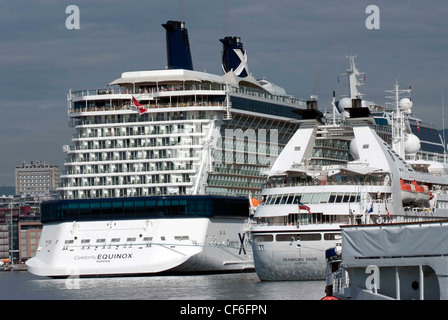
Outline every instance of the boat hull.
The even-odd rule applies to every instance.
[[[89,276],[105,276],[154,275],[164,273],[177,273],[233,272],[253,270],[253,261],[251,249],[245,231],[245,220],[236,218],[229,219],[211,218],[164,218],[158,219],[50,223],[44,225],[36,256],[26,262],[28,270],[35,275],[52,277]]]
[[[325,251],[330,246],[340,243],[340,239],[334,239],[336,235],[340,235],[340,229],[308,229],[307,231],[296,229],[284,230],[280,232],[277,230],[252,231],[253,242],[252,245],[255,269],[258,277],[263,281],[286,281],[309,280],[323,280],[326,276],[326,268]],[[291,238],[288,242],[287,238]]]

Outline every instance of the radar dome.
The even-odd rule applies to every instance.
[[[399,105],[400,109],[405,110],[410,110],[412,108],[413,104],[411,100],[412,99],[406,98],[402,98],[401,100],[400,98]]]
[[[341,113],[345,112],[345,108],[350,108],[352,107],[352,103],[350,98],[346,97],[343,97],[338,103],[337,108],[340,113]]]
[[[413,154],[417,153],[420,149],[421,143],[420,145],[420,140],[416,135],[412,134],[408,134],[405,138],[405,153],[408,154]]]

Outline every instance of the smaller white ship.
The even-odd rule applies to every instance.
[[[448,300],[448,287],[446,279],[446,270],[448,263],[446,248],[448,244],[448,220],[411,223],[395,223],[378,225],[346,226],[342,227],[342,251],[331,248],[327,251],[328,267],[328,273],[326,287],[326,298],[361,300]]]
[[[378,124],[371,112],[372,108],[359,98],[353,97],[351,107],[344,107],[344,115],[326,121],[313,103],[309,103],[308,110],[301,112],[300,127],[267,173],[268,179],[267,186],[262,192],[262,202],[257,206],[254,216],[257,222],[251,229],[255,269],[260,280],[302,280],[325,279],[326,272],[325,249],[341,245],[341,226],[380,223],[423,221],[448,218],[448,184],[446,163],[419,159],[416,154],[421,150],[420,140],[408,129],[409,120],[408,115],[412,107],[411,99],[399,97],[401,92],[396,84],[394,92],[396,110],[392,113],[393,124],[389,129],[389,144],[380,136]]]

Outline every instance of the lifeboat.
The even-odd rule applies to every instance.
[[[417,197],[415,201],[416,204],[421,205],[429,205],[430,194],[428,186],[419,184],[415,181],[413,181],[412,184],[414,186],[417,193]]]
[[[401,195],[403,204],[409,204],[414,203],[417,199],[417,195],[418,197],[414,184],[405,183],[402,179],[400,179],[401,189]]]

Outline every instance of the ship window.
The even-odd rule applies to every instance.
[[[179,241],[184,240],[189,240],[189,236],[175,236],[174,239]]]
[[[322,193],[322,195],[320,199],[320,203],[328,203],[330,198],[330,193]]]
[[[279,204],[281,200],[282,196],[283,195],[279,195],[279,197],[278,195],[275,201],[275,204]]]
[[[100,243],[105,243],[106,240],[104,239],[97,239],[97,241],[95,242]]]
[[[255,235],[253,236],[254,242],[272,242],[273,240],[273,235]]]
[[[298,240],[298,235],[296,234],[279,234],[277,235],[276,236],[276,241],[294,241]]]
[[[318,241],[322,239],[322,237],[320,233],[308,233],[306,234],[300,234],[299,236],[299,240],[302,241]]]
[[[119,242],[120,240],[120,238],[113,238],[112,237],[111,242]]]
[[[288,204],[292,204],[294,199],[294,194],[293,194],[289,195],[289,196],[286,203]]]
[[[65,244],[73,244],[74,242],[74,240],[65,240]]]
[[[321,193],[316,193],[312,194],[312,197],[310,203],[320,203]]]
[[[280,203],[281,204],[285,204],[288,198],[288,195],[284,195],[281,200]]]
[[[152,241],[153,237],[145,237],[144,236],[143,241]]]
[[[341,234],[339,233],[325,233],[324,236],[324,240],[340,240],[341,238]]]
[[[268,205],[272,198],[269,194],[266,198],[265,202],[263,203],[267,205]]]
[[[82,238],[81,243],[87,244],[85,243],[90,243],[90,239],[83,239]]]
[[[311,193],[304,193],[301,199],[302,204],[303,203],[310,203],[311,199],[313,194]]]
[[[129,242],[133,242],[136,241],[136,238],[134,237],[130,238],[126,238],[128,239],[125,241]]]

